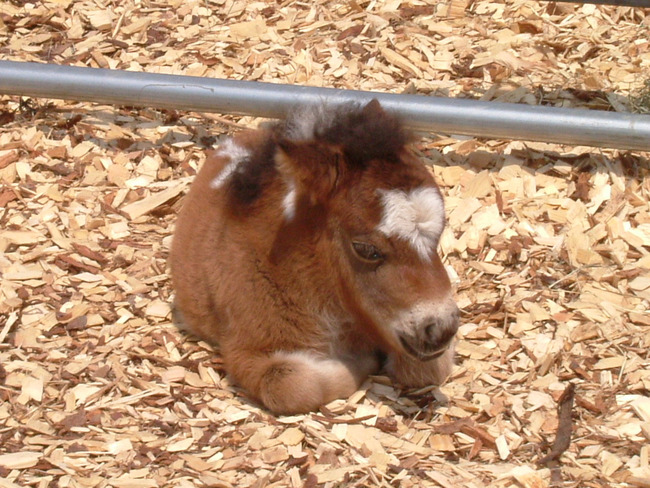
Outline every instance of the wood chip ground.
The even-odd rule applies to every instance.
[[[370,379],[359,392],[314,414],[275,418],[246,399],[225,377],[219,357],[208,345],[186,338],[170,322],[170,286],[166,263],[172,229],[182,197],[210,147],[239,127],[252,127],[260,121],[247,118],[0,96],[0,487],[365,487],[650,487],[650,178],[649,154],[535,143],[454,138],[443,134],[423,134],[416,149],[429,162],[445,193],[449,222],[440,247],[457,290],[463,321],[455,371],[442,390],[402,391],[381,375]],[[368,1],[250,2],[239,0],[44,0],[37,2],[12,0],[0,2],[0,58],[6,59],[334,87],[466,97],[514,102],[623,111],[650,74],[650,10],[521,0]],[[571,445],[558,459],[543,466],[536,463],[551,451],[558,428],[558,402],[570,383],[574,385]]]

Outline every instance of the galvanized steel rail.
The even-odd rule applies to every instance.
[[[559,108],[414,95],[405,95],[289,85],[136,72],[24,62],[0,61],[0,94],[49,98],[205,112],[211,112],[280,118],[296,105],[346,102],[351,101],[363,103],[375,98],[387,109],[399,115],[408,126],[417,130],[490,138],[536,141],[635,150],[650,151],[650,115]]]

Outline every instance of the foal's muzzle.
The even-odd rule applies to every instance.
[[[434,359],[442,355],[448,348],[452,342],[459,326],[459,309],[454,305],[453,309],[442,316],[437,316],[431,317],[422,324],[413,335],[407,334],[400,334],[399,339],[402,346],[408,354],[422,361],[426,361]]]

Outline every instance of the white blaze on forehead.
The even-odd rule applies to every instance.
[[[431,187],[422,187],[407,192],[399,190],[380,190],[382,200],[384,207],[383,217],[378,230],[388,236],[395,236],[401,239],[407,240],[418,253],[422,259],[428,260],[431,253],[437,245],[444,227],[444,205],[439,189]]]
[[[249,159],[251,155],[250,150],[238,144],[232,139],[227,139],[220,147],[216,154],[219,157],[227,157],[231,160],[212,181],[210,185],[211,188],[216,189],[220,188],[238,168],[241,163]]]

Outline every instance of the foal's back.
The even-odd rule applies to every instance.
[[[260,295],[253,288],[255,277],[250,274],[255,265],[255,257],[277,225],[277,205],[268,204],[274,197],[273,178],[274,174],[272,133],[265,130],[243,132],[228,140],[216,151],[210,154],[196,177],[184,202],[175,230],[171,256],[171,270],[176,292],[175,305],[181,312],[183,322],[194,334],[214,344],[222,342],[231,322],[230,311],[243,300],[249,300],[248,294]]]

